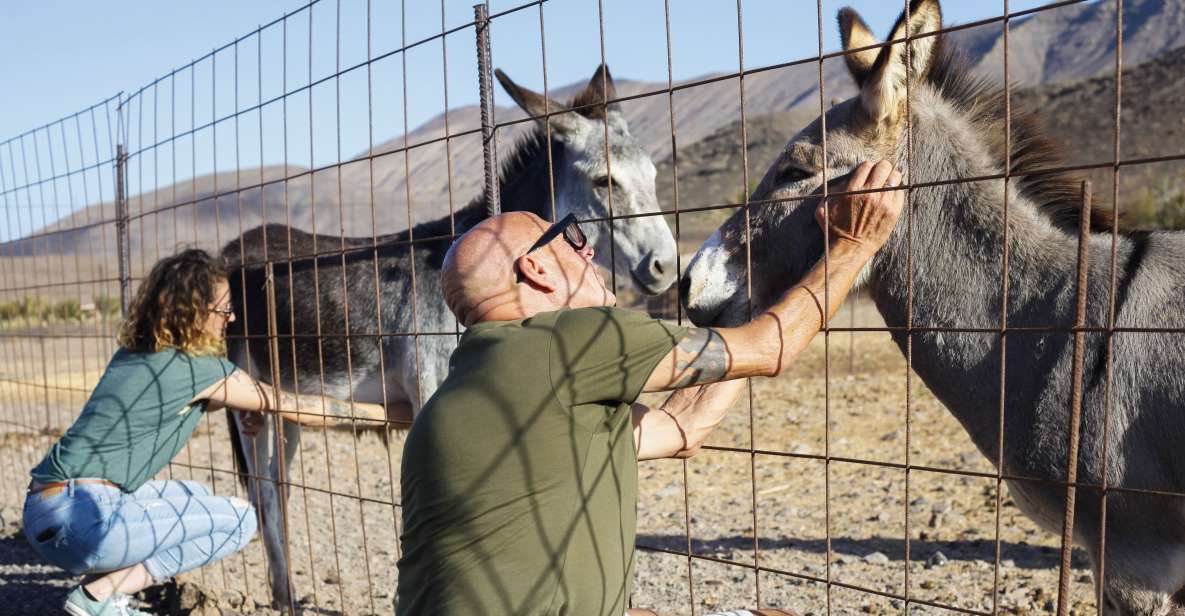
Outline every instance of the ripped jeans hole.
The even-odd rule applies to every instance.
[[[40,532],[35,538],[38,543],[43,543],[51,539],[56,535],[57,535],[60,529],[59,527],[53,526],[55,527],[50,527]]]

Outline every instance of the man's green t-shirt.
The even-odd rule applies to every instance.
[[[134,352],[121,348],[113,356],[80,415],[66,433],[31,472],[32,478],[40,482],[53,482],[76,478],[102,478],[120,485],[125,492],[133,492],[166,466],[191,437],[206,407],[206,400],[190,406],[189,401],[211,385],[229,376],[236,367],[228,359],[214,356],[191,356],[172,348],[152,353]]]
[[[622,615],[631,592],[636,524],[637,468],[630,409],[656,365],[687,331],[634,312],[612,308],[585,308],[540,314],[520,321],[480,323],[466,331],[451,358],[449,375],[416,419],[405,444],[402,464],[403,554],[399,562],[397,614]]]

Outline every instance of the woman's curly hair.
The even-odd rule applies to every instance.
[[[224,355],[226,351],[225,340],[220,336],[213,336],[205,331],[204,325],[211,311],[209,307],[219,299],[214,296],[217,281],[227,279],[228,273],[224,262],[199,249],[189,249],[158,261],[140,285],[129,308],[129,313],[120,326],[116,341],[123,347],[135,352],[155,352],[168,348],[174,348],[191,355]]]

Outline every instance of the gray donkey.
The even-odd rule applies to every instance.
[[[262,263],[272,260],[280,384],[283,389],[384,404],[393,423],[407,425],[447,374],[449,356],[456,346],[457,323],[441,298],[440,273],[444,255],[453,238],[489,216],[484,195],[455,213],[396,234],[371,239],[310,234],[280,225],[258,226],[227,245],[221,253],[234,270],[230,283],[238,319],[228,330],[230,358],[262,380],[271,381],[266,270]],[[504,209],[532,211],[546,220],[556,216],[574,213],[581,219],[601,219],[616,216],[658,212],[652,160],[631,135],[618,105],[603,103],[616,97],[613,80],[603,64],[567,107],[516,84],[500,71],[496,74],[509,95],[538,122],[534,130],[518,142],[503,164],[499,178]],[[658,294],[675,282],[676,240],[662,216],[615,218],[610,234],[606,223],[584,225],[601,266],[618,268],[643,293]],[[248,481],[248,492],[261,512],[274,604],[289,606],[290,588],[280,517],[281,495],[274,480],[290,465],[301,435],[297,425],[283,421],[284,457],[270,453],[267,428],[250,437],[232,425],[231,435],[240,471],[266,480]]]
[[[1010,158],[1006,157],[1004,107],[1001,90],[970,77],[954,55],[943,51],[941,34],[912,40],[907,67],[904,43],[861,51],[845,58],[861,93],[825,112],[827,150],[822,149],[822,117],[793,137],[752,195],[751,201],[790,200],[751,206],[748,235],[743,210],[726,222],[694,257],[680,285],[692,321],[728,325],[747,320],[746,249],[752,261],[751,296],[754,312],[767,307],[821,258],[823,238],[813,216],[823,178],[843,176],[864,160],[887,158],[906,171],[912,192],[912,325],[921,328],[981,328],[981,332],[917,331],[912,336],[913,369],[963,426],[981,452],[996,463],[1000,420],[1000,369],[1005,368],[1002,470],[1010,491],[1021,510],[1049,531],[1061,533],[1067,453],[1073,338],[1068,332],[1014,331],[1008,335],[1003,367],[1000,335],[986,331],[1001,325],[1001,267],[1005,242],[1009,252],[1008,328],[1065,328],[1074,323],[1079,183],[1067,173],[1031,173],[1062,164],[1032,114],[1013,115]],[[1185,456],[1180,454],[1185,423],[1185,338],[1169,334],[1121,333],[1113,337],[1112,407],[1105,444],[1106,336],[1087,334],[1079,483],[1117,487],[1106,499],[1105,555],[1100,489],[1079,488],[1073,542],[1087,550],[1106,614],[1185,614],[1185,500],[1148,491],[1185,492]],[[1116,326],[1185,328],[1185,235],[1178,233],[1123,233],[1118,240]],[[906,348],[908,224],[903,216],[890,240],[862,275],[898,347]],[[1109,302],[1111,234],[1094,233],[1089,242],[1088,326],[1107,326]],[[940,30],[941,12],[938,0],[916,0],[909,14],[909,35],[925,35]],[[844,8],[838,18],[845,50],[879,45],[857,13]],[[1009,159],[1013,179],[925,185],[932,182],[1001,175]],[[893,30],[891,41],[907,37],[904,13]],[[907,154],[907,113],[912,125],[912,160]],[[1006,190],[1008,233],[1004,232]]]

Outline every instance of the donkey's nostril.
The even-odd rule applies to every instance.
[[[656,273],[661,276],[664,272],[664,267],[662,261],[655,258],[652,262],[652,267],[655,272]]]

